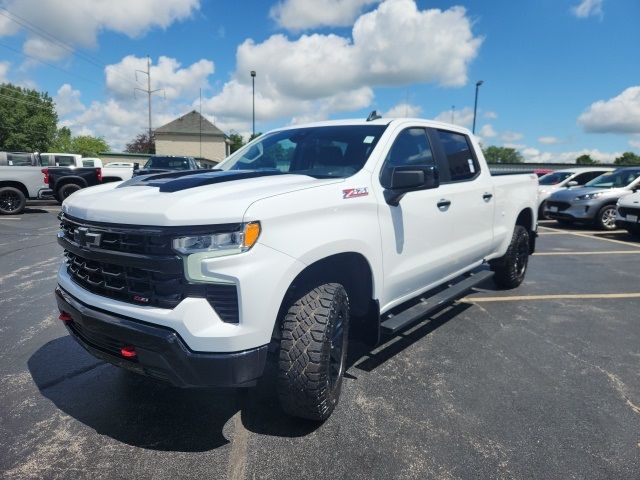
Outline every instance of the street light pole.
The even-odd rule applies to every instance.
[[[252,129],[252,133],[253,133],[252,137],[255,137],[255,83],[256,71],[251,70],[250,74],[252,78]]]
[[[477,110],[478,96],[479,87],[484,83],[483,80],[480,80],[476,82],[475,96],[474,110],[473,123],[472,132],[475,133],[476,119]]]

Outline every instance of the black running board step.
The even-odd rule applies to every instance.
[[[464,296],[470,289],[489,278],[493,277],[493,272],[488,270],[482,270],[449,287],[430,297],[425,297],[421,298],[419,303],[389,318],[381,323],[381,331],[385,334],[394,334],[403,329],[419,321],[429,314]]]

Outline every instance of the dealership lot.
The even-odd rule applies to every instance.
[[[623,232],[602,233],[583,228],[558,228],[554,222],[542,222],[538,247],[524,285],[513,291],[493,291],[491,284],[372,352],[354,344],[341,403],[331,418],[321,426],[281,416],[273,390],[261,385],[255,390],[180,390],[121,371],[90,356],[69,338],[59,321],[52,293],[61,252],[55,241],[58,207],[44,203],[31,206],[21,217],[0,217],[0,473],[6,478],[174,478],[178,476],[217,478],[302,478],[321,475],[328,478],[637,478],[640,470],[640,338],[640,245]]]

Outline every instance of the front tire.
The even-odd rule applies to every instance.
[[[505,255],[501,258],[495,261],[491,266],[494,273],[494,281],[500,287],[509,289],[518,287],[523,282],[528,265],[528,261],[530,249],[530,240],[528,231],[522,225],[516,225],[513,234],[511,242]]]
[[[26,198],[23,192],[16,187],[0,187],[0,214],[5,215],[14,215],[22,213],[26,205]]]
[[[616,217],[616,205],[604,205],[598,212],[595,218],[595,222],[596,226],[603,230],[609,231],[614,230],[617,228],[615,221]]]
[[[319,421],[324,421],[331,415],[339,399],[345,367],[349,324],[349,302],[347,294],[343,286],[336,283],[327,283],[307,291],[290,306],[283,320],[278,367],[278,392],[281,405],[284,411],[293,416]]]

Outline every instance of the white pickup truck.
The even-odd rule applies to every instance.
[[[291,415],[322,421],[332,413],[340,395],[349,333],[374,343],[423,319],[426,315],[465,295],[471,287],[493,276],[499,287],[512,288],[522,283],[534,247],[537,228],[537,178],[531,174],[492,177],[476,139],[464,128],[426,120],[380,119],[335,121],[285,128],[264,134],[228,158],[217,170],[162,173],[79,191],[64,202],[58,239],[66,258],[59,270],[56,296],[61,318],[71,335],[92,354],[121,367],[181,386],[251,386],[262,375],[268,351],[277,352],[278,390],[283,410]]]
[[[121,166],[122,164],[115,166],[111,166],[110,164],[104,165],[100,158],[86,157],[82,157],[82,155],[65,153],[42,153],[40,156],[42,166],[59,167],[59,166],[70,167],[93,167],[102,169],[102,182],[105,183],[131,179],[133,174],[133,165],[129,166]]]
[[[37,154],[25,153],[0,152],[0,215],[12,215],[19,214],[25,209],[27,199],[36,199],[49,197],[51,192],[44,181],[44,176],[40,169]]]

